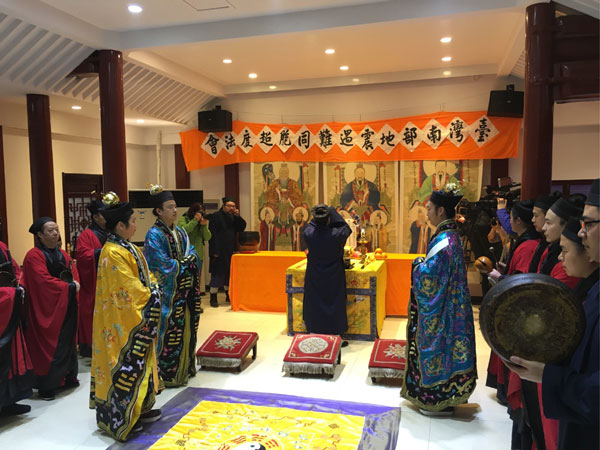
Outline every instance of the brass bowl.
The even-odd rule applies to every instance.
[[[239,248],[240,252],[249,253],[253,253],[258,251],[260,240],[260,233],[256,231],[243,231],[238,234]]]

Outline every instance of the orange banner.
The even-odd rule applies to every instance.
[[[214,166],[250,162],[295,161],[336,162],[367,161],[502,159],[517,156],[521,118],[488,117],[484,111],[470,112],[442,112],[424,115],[375,121],[346,123],[336,122],[309,124],[262,124],[234,121],[232,132],[206,133],[195,130],[180,132],[183,154],[188,171]]]

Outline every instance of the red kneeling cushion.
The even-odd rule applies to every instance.
[[[402,371],[405,369],[406,361],[405,357],[406,345],[406,340],[382,339],[377,339],[374,344],[369,363],[369,368],[377,368],[394,369]]]
[[[256,343],[259,335],[255,332],[225,331],[217,330],[210,335],[201,346],[196,353],[198,357],[221,358],[230,358],[239,359],[244,358]]]
[[[295,363],[334,364],[338,356],[340,350],[340,346],[342,341],[340,336],[334,335],[312,334],[296,334],[293,339],[292,343],[284,358],[284,362]]]

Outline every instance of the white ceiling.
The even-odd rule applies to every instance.
[[[440,17],[333,28],[276,35],[267,35],[225,40],[206,41],[201,43],[151,48],[152,52],[179,64],[185,63],[189,69],[225,85],[249,83],[248,73],[253,72],[258,74],[254,84],[279,81],[359,75],[432,69],[446,69],[456,66],[469,66],[491,64],[499,65],[511,42],[513,32],[524,20],[522,13],[515,11],[503,11],[494,13],[472,13],[450,17]],[[439,39],[444,36],[453,36],[451,44],[442,44]],[[442,56],[452,55],[453,60],[448,63],[441,61]],[[334,48],[336,52],[333,56],[324,53],[326,48]],[[233,64],[222,64],[224,57],[232,58]],[[349,71],[343,72],[338,68],[342,65],[349,65]]]
[[[382,2],[379,0],[132,0],[128,1],[118,0],[41,0],[45,3],[59,10],[64,11],[77,18],[106,30],[121,31],[226,20],[312,10],[359,4]],[[142,6],[144,10],[142,14],[130,14],[127,9],[127,4],[136,4]]]
[[[18,31],[27,28],[30,41],[37,33],[57,36],[82,50],[110,48],[123,51],[128,69],[125,74],[125,83],[136,95],[125,95],[126,106],[135,114],[183,123],[192,121],[195,113],[213,98],[236,93],[268,91],[271,84],[279,90],[315,88],[461,76],[523,74],[525,8],[536,0],[152,0],[130,0],[145,8],[141,14],[133,15],[126,11],[128,0],[0,0],[0,10],[7,18],[0,26],[0,96],[31,92],[31,85],[2,76],[2,67],[14,61],[24,66],[22,71],[53,71],[50,75],[37,74],[35,79],[52,79],[51,94],[97,103],[97,96],[90,82],[60,81],[72,64],[60,64],[61,58],[50,49],[43,55],[54,62],[51,66],[35,63],[31,56],[35,49],[16,51],[13,46],[19,43]],[[597,15],[599,0],[564,0],[565,5]],[[184,111],[175,111],[170,92],[174,87],[181,93],[187,87],[193,95],[184,95],[188,100]],[[139,75],[148,72],[159,81],[150,88]],[[453,37],[451,44],[441,44],[439,39],[446,34]],[[336,48],[333,56],[324,55],[325,48]],[[18,21],[20,29],[10,30],[11,21]],[[248,78],[250,71],[259,74],[255,81]],[[150,98],[158,96],[166,101],[152,103]],[[452,56],[452,62],[441,62],[442,56]],[[228,65],[221,63],[226,56],[234,62]],[[351,68],[346,73],[339,70],[341,64]],[[43,82],[35,92],[45,89]]]

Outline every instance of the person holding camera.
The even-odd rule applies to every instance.
[[[187,233],[191,243],[195,249],[198,256],[197,264],[198,268],[199,291],[203,292],[203,286],[200,285],[202,265],[203,265],[204,247],[205,243],[211,239],[211,233],[209,229],[208,222],[205,213],[205,207],[201,204],[196,202],[191,205],[186,213],[182,215],[178,221],[178,226],[184,229]],[[200,305],[200,313],[204,312]]]
[[[501,226],[506,233],[510,235],[516,232],[512,228],[510,219],[511,221],[510,213],[507,207],[509,201],[505,198],[499,197],[497,200],[497,210],[496,212],[498,220]]]

